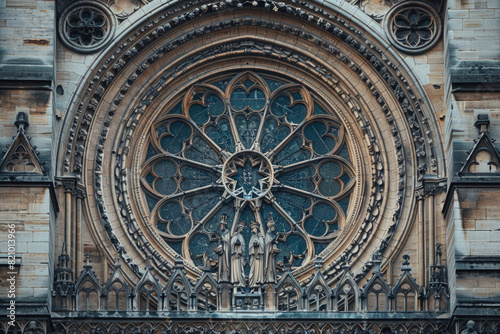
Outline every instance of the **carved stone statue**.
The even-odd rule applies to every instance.
[[[219,246],[215,249],[215,253],[218,255],[218,272],[219,282],[229,282],[230,276],[230,234],[227,228],[227,216],[222,214],[220,225],[220,235]]]
[[[250,239],[249,249],[250,263],[249,286],[252,287],[264,282],[264,239],[260,231],[260,227],[258,223],[252,222],[251,225],[252,236]]]
[[[265,277],[265,282],[276,282],[277,277],[276,260],[276,256],[280,251],[277,247],[277,236],[275,232],[275,223],[271,213],[270,212],[267,224],[268,229],[267,230],[265,238],[265,248],[264,252],[265,254],[264,271]]]
[[[245,286],[244,267],[244,260],[245,252],[244,254],[245,243],[244,239],[241,233],[244,227],[244,223],[239,223],[236,227],[235,232],[231,240],[231,282],[237,286]]]
[[[469,320],[467,323],[467,328],[462,331],[461,334],[477,334],[476,330],[475,329],[475,322],[473,320]]]

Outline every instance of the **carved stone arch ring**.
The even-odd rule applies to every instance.
[[[80,1],[71,3],[63,9],[59,19],[59,35],[64,44],[72,50],[81,53],[93,53],[105,47],[114,37],[117,25],[115,16],[111,10],[103,4],[97,1]]]

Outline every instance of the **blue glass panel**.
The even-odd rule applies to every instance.
[[[177,242],[169,241],[168,243],[171,248],[177,253],[180,255],[182,255],[182,242]]]
[[[283,261],[283,257],[291,258],[292,255],[295,255],[293,261],[293,266],[299,266],[303,263],[303,258],[302,256],[306,249],[306,243],[305,239],[301,236],[297,234],[289,235],[285,243],[282,242],[278,243],[278,248],[281,252],[278,254],[277,259],[279,261]]]
[[[319,237],[324,235],[327,230],[327,227],[325,223],[321,221],[319,221],[313,218],[309,218],[305,220],[304,227],[306,231],[306,232],[313,236]]]
[[[154,181],[156,177],[153,174],[149,173],[148,173],[145,178],[146,182],[148,183],[151,188],[153,184],[153,180]]]
[[[342,189],[342,185],[336,179],[342,172],[342,168],[339,164],[334,162],[330,161],[323,163],[319,169],[319,173],[322,179],[321,183],[318,185],[318,189],[321,194],[328,197],[337,195]]]
[[[326,203],[319,203],[314,206],[313,211],[313,218],[319,221],[323,221],[327,222],[332,221],[336,218],[337,214],[333,206],[330,205]]]
[[[194,195],[188,197],[184,199],[184,205],[188,208],[192,210],[192,216],[195,221],[201,221],[210,211],[216,205],[219,200],[221,193],[217,191],[208,191],[204,192],[201,192]]]
[[[189,241],[189,248],[191,257],[195,265],[202,268],[205,264],[205,259],[209,260],[208,261],[217,259],[217,256],[214,251],[218,244],[215,240],[211,241],[208,235],[201,233],[196,233]]]
[[[170,231],[173,235],[180,236],[186,234],[191,229],[192,225],[191,221],[188,216],[182,214],[182,209],[181,205],[177,202],[166,202],[161,208],[159,212],[162,219],[166,221],[170,221]]]
[[[344,214],[347,214],[347,212],[350,200],[350,196],[348,196],[342,199],[337,201],[337,202],[340,206],[344,212]]]
[[[327,113],[321,106],[316,103],[314,103],[314,110],[313,114],[316,115],[320,115],[327,114]]]
[[[172,106],[171,110],[167,113],[170,114],[182,114],[182,102],[177,103],[173,108]]]
[[[227,223],[227,229],[231,229],[233,223],[234,213],[234,205],[232,201],[226,204],[219,208],[219,209],[205,224],[205,230],[209,232],[214,232],[219,230],[220,226],[221,217],[224,213],[227,217],[226,221]]]
[[[210,125],[206,127],[205,132],[221,149],[233,153],[235,152],[235,144],[230,124],[227,119],[221,118],[217,125]]]
[[[150,196],[149,196],[146,192],[145,195],[148,207],[150,212],[151,212],[158,202],[158,200]]]
[[[197,135],[193,137],[192,143],[185,153],[185,158],[206,164],[211,165],[216,165],[221,163],[220,157],[217,153],[202,137]]]
[[[181,190],[186,191],[193,189],[201,187],[215,183],[219,177],[213,172],[194,167],[195,166],[184,165],[186,166],[181,167],[182,180],[181,185]]]
[[[240,139],[245,147],[248,149],[251,147],[255,140],[258,130],[260,123],[260,117],[256,115],[252,115],[248,120],[244,114],[240,114],[235,117],[235,123]]]
[[[319,237],[337,230],[338,226],[336,223],[328,224],[328,223],[333,221],[336,218],[337,214],[334,208],[330,205],[326,203],[319,203],[314,206],[312,213],[312,217],[307,218],[304,225],[306,232],[313,236]]]
[[[289,172],[284,173],[275,178],[280,182],[284,184],[295,188],[312,192],[315,187],[314,182],[311,180],[315,173],[315,168],[311,166],[309,166],[302,168],[293,170]]]
[[[224,104],[222,100],[218,96],[214,94],[207,94],[204,100],[200,97],[200,104],[193,104],[189,109],[189,116],[195,123],[200,124],[205,124],[209,120],[209,116],[216,117],[220,115],[224,112]]]
[[[328,243],[316,243],[315,241],[314,245],[315,249],[315,254],[317,255],[323,251],[328,245]]]
[[[305,118],[307,114],[307,108],[303,103],[295,104],[292,108],[292,100],[288,94],[282,94],[273,100],[271,107],[271,111],[275,116],[280,117],[285,116],[288,121],[295,124],[300,124]],[[298,96],[301,99],[300,93]]]
[[[263,91],[259,89],[254,89],[250,90],[248,94],[244,89],[238,88],[233,91],[230,97],[230,103],[234,110],[238,111],[242,111],[248,106],[255,111],[260,110],[265,106],[266,100],[265,95]]]
[[[275,223],[276,231],[279,232],[287,232],[291,231],[291,226],[288,222],[272,205],[265,203],[262,205],[261,212],[261,219],[264,225],[264,230],[268,231],[267,230],[267,222],[269,217],[269,213],[272,213],[272,216]]]
[[[146,161],[158,154],[158,153],[154,148],[152,144],[149,144],[148,147],[145,160]]]
[[[286,126],[278,126],[277,120],[273,118],[268,118],[265,122],[262,135],[261,142],[261,152],[267,152],[271,150],[277,146],[281,142],[290,134],[290,129]]]
[[[303,218],[303,210],[308,209],[311,205],[311,201],[309,198],[289,192],[285,191],[281,191],[274,194],[277,202],[287,213],[295,222],[300,222]]]
[[[212,84],[224,92],[226,89],[229,83],[229,81],[227,80],[220,80],[222,81],[218,81]]]
[[[154,173],[161,178],[156,180],[154,187],[157,192],[163,195],[169,195],[174,194],[177,188],[177,185],[174,179],[174,175],[176,174],[177,170],[177,164],[169,160],[162,160],[155,163],[154,168]]]
[[[316,153],[321,155],[325,155],[329,153],[335,147],[336,143],[335,139],[329,136],[325,136],[328,129],[325,123],[321,122],[312,122],[305,127],[304,132],[305,137],[312,142],[313,148]]]
[[[351,180],[350,176],[346,173],[344,173],[340,178],[340,179],[344,184],[345,187],[349,182]]]
[[[183,142],[188,139],[189,139],[192,134],[191,127],[186,123],[182,121],[174,121],[170,124],[169,131],[170,129],[170,134],[164,137],[160,141],[161,147],[167,152],[174,154],[181,153],[183,146]]]
[[[347,149],[347,145],[344,143],[341,150],[338,155],[345,159],[349,162],[351,162],[349,153]]]
[[[307,160],[311,158],[311,152],[305,149],[301,148],[303,144],[302,138],[296,136],[291,140],[277,153],[273,163],[276,164],[286,166],[294,163],[301,162]]]
[[[265,81],[267,84],[271,92],[273,92],[277,89],[283,85],[283,83],[275,81],[270,79],[266,79]]]

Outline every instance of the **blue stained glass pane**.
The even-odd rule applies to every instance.
[[[166,221],[170,223],[170,231],[173,235],[180,236],[186,234],[191,229],[192,225],[191,221],[187,215],[182,215],[182,209],[181,205],[177,202],[166,202],[161,208],[159,213],[161,218]]]
[[[319,169],[319,173],[322,179],[321,183],[317,186],[320,193],[324,196],[328,196],[328,197],[337,195],[342,189],[342,184],[335,179],[342,173],[342,168],[338,163],[329,161],[322,164]]]
[[[192,209],[192,216],[195,221],[201,221],[205,215],[209,213],[212,208],[216,205],[220,198],[221,193],[216,191],[208,191],[206,192],[196,193],[195,195],[185,198],[183,203],[187,208]]]
[[[315,168],[311,166],[308,166],[303,168],[293,170],[289,172],[284,173],[277,177],[278,181],[284,184],[295,188],[312,192],[315,187],[314,182],[311,180],[315,173]]]
[[[291,226],[288,222],[272,205],[265,203],[262,205],[261,212],[261,219],[264,225],[264,230],[267,231],[267,222],[269,217],[269,213],[272,213],[272,216],[275,223],[276,231],[279,232],[287,232],[291,231]]]
[[[304,224],[304,227],[306,231],[306,232],[313,236],[320,237],[324,235],[327,230],[327,226],[326,226],[325,222],[312,218],[307,218]]]
[[[314,243],[315,253],[317,255],[323,251],[328,245],[328,243]]]
[[[211,165],[216,165],[221,163],[220,157],[214,149],[200,136],[195,136],[192,141],[192,145],[186,150],[185,154],[185,158],[206,164]]]
[[[266,101],[265,95],[263,91],[259,89],[254,89],[250,90],[248,94],[245,90],[239,88],[234,90],[230,97],[230,103],[234,110],[238,111],[242,111],[248,106],[253,110],[257,111],[262,109],[265,105]]]
[[[280,191],[275,194],[276,200],[277,202],[295,222],[301,222],[303,218],[303,210],[308,209],[311,205],[311,200],[306,197],[292,193],[284,191]]]
[[[169,153],[176,154],[181,152],[183,147],[183,142],[188,139],[192,135],[192,131],[189,125],[182,121],[173,121],[170,125],[169,129],[171,134],[165,136],[161,138],[160,143],[162,148]]]
[[[273,118],[268,118],[264,124],[261,142],[261,152],[267,152],[274,148],[287,137],[290,133],[290,129],[286,126],[278,126],[277,120]]]
[[[253,115],[247,119],[245,115],[240,114],[235,117],[235,123],[240,139],[245,147],[248,149],[251,147],[255,140],[261,120],[259,116]]]
[[[287,143],[276,155],[274,163],[282,165],[289,165],[294,163],[301,162],[307,160],[311,158],[311,152],[305,149],[301,148],[303,144],[303,139],[299,137],[295,137]]]
[[[220,226],[221,217],[224,213],[227,217],[226,221],[227,223],[227,229],[231,229],[232,227],[234,215],[234,204],[231,202],[228,203],[223,205],[205,224],[205,230],[209,232],[214,232],[219,230]]]
[[[186,191],[205,186],[216,182],[219,177],[212,172],[191,166],[187,165],[181,168],[182,179],[181,186],[182,190]]]
[[[223,150],[233,153],[235,152],[235,144],[230,124],[228,120],[223,118],[224,119],[220,119],[217,125],[210,125],[205,129],[205,133]]]
[[[221,80],[223,81],[219,81],[212,84],[224,92],[226,89],[228,85],[229,81],[227,80]]]
[[[315,103],[314,104],[314,113],[312,114],[316,115],[320,115],[327,114],[327,113],[319,104]]]
[[[182,102],[177,103],[173,108],[172,106],[171,110],[167,113],[170,114],[182,114]]]
[[[284,84],[281,83],[270,79],[267,79],[265,80],[271,92],[273,92]]]
[[[344,212],[344,214],[347,214],[347,212],[350,200],[350,196],[348,196],[342,199],[337,201],[337,202],[340,206]]]
[[[336,217],[337,214],[335,210],[331,205],[324,203],[319,203],[314,206],[313,211],[313,218],[319,221],[323,221],[326,222],[333,221]]]
[[[180,255],[182,255],[182,242],[176,242],[170,241],[168,244],[174,251]]]
[[[290,109],[291,101],[290,97],[287,95],[283,94],[274,99],[271,105],[271,111],[274,115],[278,117],[282,117],[286,115],[287,113],[291,111]]]
[[[209,116],[216,117],[220,115],[224,112],[224,103],[217,95],[209,94],[205,96],[204,102],[201,98],[200,103],[196,103],[189,108],[189,113],[190,117],[195,123],[200,124],[204,124],[209,120]]]
[[[169,160],[162,160],[155,163],[154,168],[154,173],[160,177],[155,183],[154,187],[157,192],[163,195],[169,195],[174,194],[177,188],[177,184],[174,179],[174,177],[177,171],[177,164]]]
[[[295,254],[292,266],[300,266],[303,261],[303,255],[306,249],[306,243],[305,239],[301,236],[297,234],[292,234],[287,237],[286,242],[281,242],[277,245],[281,252],[278,254],[277,259],[279,261],[283,261],[283,257],[292,258],[290,257]]]
[[[347,149],[347,145],[344,143],[341,150],[338,155],[345,159],[349,162],[351,162],[349,153]]]
[[[301,94],[299,93],[301,92],[294,92],[293,94],[292,92],[292,97],[295,102],[302,100],[303,100],[303,98]]]
[[[201,267],[205,266],[205,261],[208,260],[208,261],[217,259],[217,256],[214,251],[218,244],[216,240],[210,240],[209,236],[203,233],[197,233],[190,239],[189,244],[189,249],[191,253],[191,257],[196,266]]]
[[[351,179],[347,173],[344,173],[340,179],[344,184],[344,186],[348,184]]]
[[[335,147],[336,143],[335,139],[329,136],[325,136],[327,131],[327,127],[325,123],[321,122],[312,122],[305,127],[304,132],[305,137],[312,142],[313,148],[316,153],[321,155],[325,155],[329,153]]]
[[[300,124],[305,118],[307,114],[307,107],[303,103],[299,103],[292,106],[292,100],[288,94],[284,94],[277,96],[273,101],[271,105],[271,111],[275,116],[280,117],[286,116],[287,121],[296,124]],[[298,96],[301,99],[300,93]],[[298,94],[297,92],[293,94]]]
[[[153,175],[154,174],[148,173],[145,178],[146,182],[152,187],[153,181],[155,180],[155,176]]]
[[[151,143],[150,145],[149,143],[148,147],[145,160],[146,161],[158,154]]]
[[[145,194],[145,195],[148,207],[150,212],[151,212],[158,202],[158,200],[150,196],[146,193]]]

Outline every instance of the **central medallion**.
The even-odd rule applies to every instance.
[[[223,183],[227,191],[234,197],[246,200],[253,200],[264,197],[269,191],[273,183],[273,178],[274,172],[270,161],[265,156],[258,152],[249,150],[245,150],[237,153],[230,157],[225,163],[223,169]]]

